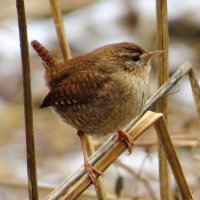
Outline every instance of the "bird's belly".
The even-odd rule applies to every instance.
[[[73,107],[68,108],[64,111],[57,109],[58,112],[63,120],[75,128],[83,131],[89,134],[108,134],[116,131],[121,129],[140,113],[145,101],[145,96],[143,91],[134,91],[134,93],[130,92],[121,96],[118,100],[113,96],[106,99],[102,99],[92,103],[88,104],[77,105]]]

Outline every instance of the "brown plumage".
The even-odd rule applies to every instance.
[[[38,41],[33,41],[32,45],[42,59],[46,70],[45,77],[50,90],[43,102],[41,108],[50,106],[54,108],[64,121],[77,129],[79,137],[83,140],[84,133],[91,134],[106,134],[118,131],[119,135],[127,142],[130,151],[133,144],[132,139],[120,130],[139,114],[143,107],[148,95],[148,83],[150,68],[150,61],[153,56],[162,53],[161,51],[153,52],[146,51],[135,44],[126,42],[108,45],[99,48],[85,55],[73,58],[65,62],[57,61]],[[84,152],[85,164],[86,168],[93,182],[96,183],[94,169],[89,165],[87,157]]]

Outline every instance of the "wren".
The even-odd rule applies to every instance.
[[[151,68],[151,58],[164,52],[162,51],[156,51],[150,52],[133,43],[125,42],[107,45],[96,49],[89,53],[82,56],[75,57],[65,62],[57,61],[38,41],[34,40],[31,44],[41,58],[42,58],[45,69],[45,78],[50,91],[44,99],[40,108],[49,107],[53,107],[54,109],[66,123],[77,129],[80,138],[83,151],[85,168],[93,183],[96,184],[96,173],[100,173],[90,165],[84,146],[84,134],[94,134],[103,135],[115,132],[127,143],[130,153],[134,142],[130,136],[123,132],[122,129],[125,126],[140,113],[148,97],[149,75]]]

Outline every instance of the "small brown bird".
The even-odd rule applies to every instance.
[[[34,40],[32,45],[42,59],[46,70],[46,80],[50,91],[45,98],[40,108],[52,106],[65,122],[78,130],[78,135],[81,141],[84,157],[84,162],[87,172],[94,184],[96,184],[96,177],[95,173],[100,173],[89,164],[88,158],[84,146],[84,134],[97,134],[104,135],[117,131],[119,136],[127,143],[130,153],[134,142],[129,136],[120,130],[140,113],[145,103],[148,96],[149,74],[151,67],[150,62],[152,57],[163,53],[163,51],[158,51],[150,52],[133,43],[126,42],[108,45],[99,48],[85,55],[73,58],[65,62],[57,61],[38,41]]]

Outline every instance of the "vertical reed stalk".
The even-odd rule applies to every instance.
[[[167,8],[167,0],[156,0],[156,4],[157,24],[157,45],[158,49],[163,50],[168,50],[168,29]],[[163,150],[162,146],[159,146],[159,165],[160,185],[160,191],[161,199],[163,200],[167,200],[171,199],[171,193],[169,177],[169,171],[168,166],[167,159]],[[161,56],[160,56],[158,64],[160,66],[157,68],[158,82],[158,87],[162,86],[166,81],[167,81],[169,72],[168,71],[168,51],[166,51],[166,53]],[[165,119],[167,122],[167,108],[168,106],[167,97],[163,97],[157,104],[156,110],[159,112],[163,113]]]
[[[66,60],[71,58],[71,54],[68,41],[66,35],[61,12],[59,8],[58,1],[59,0],[50,0],[50,2],[52,13],[54,20],[55,25],[62,52],[65,62]],[[98,187],[95,187],[98,199],[101,200],[106,200],[106,195],[104,187],[102,178],[100,176],[97,181],[98,183]],[[88,137],[85,137],[87,145],[87,150],[89,155],[93,154],[95,151],[92,141],[92,139],[90,136],[86,136]]]
[[[19,33],[20,38],[21,56],[22,66],[23,82],[24,104],[25,127],[26,137],[26,143],[27,163],[28,183],[29,195],[29,199],[32,200],[38,200],[37,176],[36,167],[36,160],[35,155],[33,125],[32,104],[31,93],[30,72],[29,54],[28,43],[27,35],[26,16],[25,12],[24,1],[22,0],[17,0],[16,3],[18,17]]]
[[[59,10],[58,0],[50,0],[50,4],[52,13],[54,20],[55,25],[58,37],[59,42],[63,56],[64,60],[66,61],[66,60],[71,58],[71,54],[69,46],[66,32],[64,27],[62,15],[60,9]]]
[[[164,151],[169,163],[175,178],[177,184],[181,194],[183,200],[192,200],[193,198],[192,194],[187,183],[183,172],[179,161],[174,147],[173,145],[167,129],[164,118],[162,117],[163,118],[159,118],[154,125],[158,135],[159,139]]]

